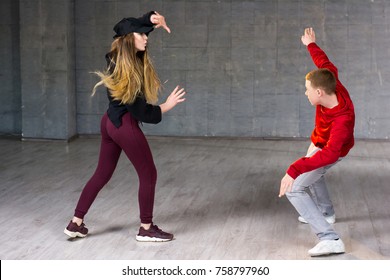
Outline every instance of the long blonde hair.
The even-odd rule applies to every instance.
[[[114,100],[117,100],[124,104],[132,104],[138,95],[143,94],[148,103],[155,104],[158,99],[158,95],[161,85],[160,81],[149,57],[147,49],[142,52],[138,52],[134,45],[134,33],[129,33],[129,34],[119,37],[113,41],[109,55],[110,62],[107,70],[103,72],[97,71],[93,73],[99,76],[101,80],[94,85],[92,95],[94,95],[98,86],[104,85],[109,91]]]

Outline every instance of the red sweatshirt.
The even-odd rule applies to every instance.
[[[310,157],[304,157],[297,160],[287,169],[287,173],[295,180],[300,174],[334,163],[341,157],[346,156],[354,144],[354,131],[355,117],[353,104],[348,92],[338,79],[338,70],[329,60],[325,53],[315,43],[311,43],[307,47],[314,63],[319,68],[326,68],[333,72],[337,80],[336,89],[335,90],[339,104],[335,107],[331,109],[327,109],[321,105],[316,106],[315,126],[311,136],[311,140],[314,145],[322,149]]]

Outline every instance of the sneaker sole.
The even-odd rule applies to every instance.
[[[65,227],[64,232],[65,234],[72,238],[80,237],[82,238],[87,236],[87,234],[83,234],[78,232],[72,232],[68,230]]]
[[[174,239],[163,239],[154,237],[142,236],[136,235],[136,240],[140,242],[167,242],[172,240]]]
[[[324,256],[334,254],[342,254],[346,252],[344,251],[333,251],[331,252],[316,253],[310,254],[310,253],[308,254],[312,257]]]

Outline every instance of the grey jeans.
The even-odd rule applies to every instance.
[[[327,170],[342,159],[341,157],[337,162],[302,174],[296,178],[293,184],[291,192],[286,193],[287,198],[295,208],[301,217],[305,219],[311,227],[314,232],[320,240],[330,240],[340,238],[334,230],[332,226],[326,221],[325,217],[334,215],[333,205],[330,199],[324,177]],[[306,156],[310,156],[321,150],[318,148]]]

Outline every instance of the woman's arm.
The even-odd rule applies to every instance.
[[[155,11],[150,17],[150,21],[155,25],[155,28],[163,27],[168,33],[171,33],[170,29],[167,25],[164,16]]]
[[[185,98],[183,98],[186,93],[184,90],[184,88],[179,88],[181,87],[177,86],[176,87],[168,97],[165,103],[160,104],[161,112],[164,113],[170,110],[176,106],[177,104],[185,101]]]
[[[162,114],[174,108],[178,104],[185,101],[183,97],[185,94],[184,88],[180,88],[177,86],[168,97],[166,101],[160,105],[156,105],[148,104],[145,99],[141,97],[137,97],[134,103],[126,105],[127,110],[131,113],[134,118],[141,122],[157,124],[162,120]]]

